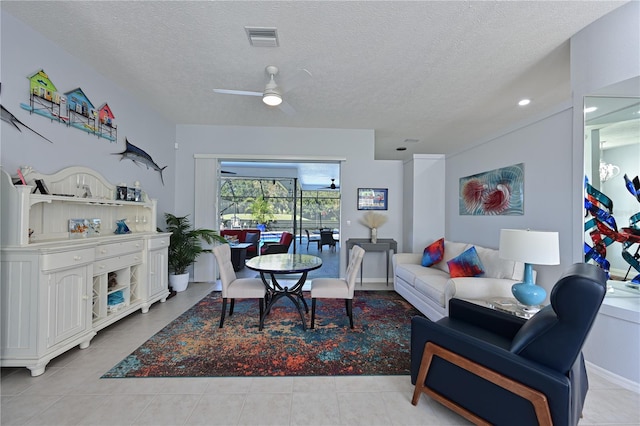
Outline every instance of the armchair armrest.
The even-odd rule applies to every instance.
[[[449,305],[449,318],[456,321],[460,321],[468,323],[474,326],[494,333],[511,341],[526,321],[525,319],[503,312],[498,311],[471,303],[460,299],[455,298],[450,300]]]

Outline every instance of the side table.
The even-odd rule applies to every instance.
[[[387,239],[379,238],[376,243],[372,243],[370,239],[352,238],[346,241],[346,263],[348,266],[349,258],[349,251],[354,245],[358,245],[367,252],[386,252],[386,284],[388,287],[389,281],[389,251],[391,250],[395,253],[397,253],[397,242],[392,239]],[[363,279],[363,267],[361,267],[361,286]]]
[[[239,243],[230,245],[231,251],[231,260],[235,271],[237,272],[244,268],[245,264],[246,256],[247,252],[247,248],[251,246],[251,243]]]
[[[525,319],[529,319],[545,306],[542,305],[531,307],[523,305],[514,298],[502,298],[494,297],[496,298],[478,299],[463,299],[469,302],[485,307],[510,314]]]

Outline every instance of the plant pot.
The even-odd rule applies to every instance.
[[[182,274],[178,275],[174,275],[170,274],[169,277],[169,283],[174,292],[181,292],[187,289],[189,281],[189,272]]]

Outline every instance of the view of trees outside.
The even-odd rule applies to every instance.
[[[316,231],[321,228],[339,229],[340,203],[340,192],[335,190],[315,191],[299,191],[294,195],[294,179],[271,179],[241,178],[221,178],[220,197],[220,225],[227,229],[232,228],[254,228],[259,224],[265,224],[268,231],[291,231],[293,226],[294,201],[296,205],[296,212],[298,219],[296,234],[300,233],[300,215],[302,218],[302,230]],[[302,206],[299,200],[302,196]]]

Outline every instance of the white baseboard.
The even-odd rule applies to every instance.
[[[593,372],[619,386],[626,389],[640,394],[640,383],[634,382],[624,377],[620,376],[594,364],[590,362],[585,360],[586,366],[587,364],[589,370]]]

